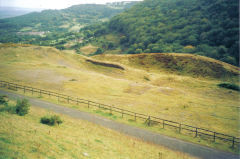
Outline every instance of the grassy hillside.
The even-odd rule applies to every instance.
[[[69,116],[60,115],[64,122],[59,126],[48,126],[40,123],[40,118],[46,115],[54,114],[54,113],[46,110],[34,107],[31,107],[30,113],[23,117],[17,115],[4,112],[0,112],[0,159],[21,158],[29,159],[36,158],[69,158],[67,159],[76,158],[106,159],[129,158],[133,159],[135,158],[144,159],[148,158],[151,159],[159,157],[159,153],[165,158],[180,159],[178,158],[186,159],[195,158],[183,153],[173,151],[166,148],[148,143],[142,141],[116,132],[106,128],[88,122],[68,117]],[[12,100],[11,104],[15,104]]]
[[[238,78],[239,72],[237,68],[228,64],[204,57],[188,55],[164,54],[122,55],[103,55],[92,58],[78,55],[70,51],[60,51],[56,49],[48,47],[30,46],[11,46],[1,45],[0,50],[0,79],[19,83],[31,86],[71,95],[110,105],[112,105],[132,111],[151,115],[183,123],[205,128],[235,136],[239,136],[239,92],[220,87],[217,84],[225,82],[238,84]],[[174,59],[183,59],[178,63],[182,70],[175,68]],[[217,74],[215,71],[222,72]],[[199,62],[192,62],[195,60]]]
[[[238,11],[239,5],[238,1],[234,0],[217,0],[213,1],[205,0],[146,0],[141,3],[139,3],[128,10],[112,18],[109,23],[103,27],[97,27],[91,30],[95,31],[95,36],[98,37],[100,31],[102,35],[114,32],[120,37],[122,50],[123,52],[132,54],[145,52],[146,53],[167,53],[171,52],[199,54],[217,59],[237,66],[239,63],[238,45],[239,27],[238,21],[239,17]]]

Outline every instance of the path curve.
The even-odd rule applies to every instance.
[[[83,120],[86,120],[91,122],[114,130],[134,137],[139,138],[145,141],[170,148],[170,149],[180,151],[200,158],[207,159],[239,159],[240,157],[239,155],[235,155],[231,153],[225,152],[200,145],[183,141],[181,140],[166,136],[156,133],[139,128],[131,126],[126,124],[120,123],[101,117],[85,112],[80,111],[70,108],[65,107],[57,104],[55,104],[38,99],[28,97],[14,93],[8,92],[0,89],[0,95],[6,95],[12,99],[21,98],[25,98],[29,100],[30,104],[39,107],[51,110],[57,113],[65,114],[66,115]]]

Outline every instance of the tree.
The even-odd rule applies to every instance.
[[[113,49],[115,47],[114,44],[115,43],[109,42],[108,43],[108,47],[107,45],[108,49]]]

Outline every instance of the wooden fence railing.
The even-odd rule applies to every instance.
[[[123,117],[127,115],[133,117],[133,121],[142,120],[149,126],[158,126],[162,128],[174,128],[179,133],[183,133],[183,131],[188,134],[194,137],[209,138],[212,142],[216,142],[216,140],[220,140],[231,145],[232,147],[233,148],[240,144],[240,138],[238,137],[217,132],[206,129],[193,126],[184,124],[177,122],[164,119],[156,117],[138,113],[123,109],[117,107],[104,104],[98,103],[88,100],[76,97],[73,97],[66,95],[54,92],[36,88],[31,87],[18,84],[0,80],[0,87],[3,87],[11,90],[18,91],[19,89],[26,93],[27,91],[33,93],[31,94],[37,93],[41,96],[46,95],[50,97],[56,97],[59,102],[61,98],[65,100],[69,103],[73,103],[77,104],[77,105],[81,103],[86,104],[88,108],[95,107],[99,109],[107,110],[111,113],[114,112],[118,113]]]

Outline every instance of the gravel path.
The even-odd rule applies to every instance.
[[[236,155],[218,150],[195,144],[187,142],[177,139],[169,137],[156,133],[139,128],[120,123],[101,117],[85,112],[83,112],[70,108],[37,99],[28,97],[21,95],[16,94],[1,90],[0,91],[0,95],[8,95],[8,97],[13,99],[20,98],[25,98],[29,100],[30,104],[39,107],[51,110],[57,113],[65,114],[66,115],[83,120],[86,120],[96,124],[100,125],[131,136],[142,139],[142,140],[167,147],[173,150],[175,150],[187,153],[194,156],[205,159],[239,159],[240,157],[239,155]]]

